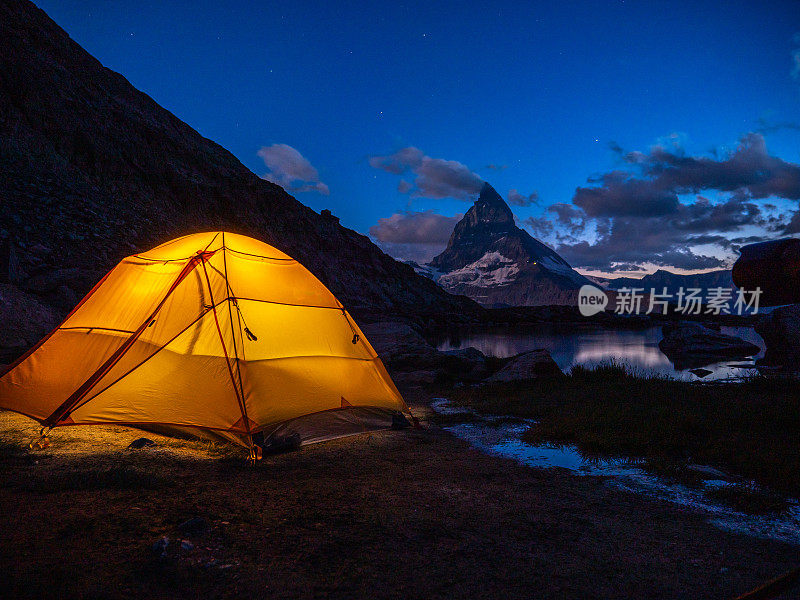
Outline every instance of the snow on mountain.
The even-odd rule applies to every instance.
[[[487,182],[475,203],[456,226],[445,250],[428,264],[416,270],[422,274],[425,268],[430,269],[432,277],[447,291],[466,295],[487,306],[502,306],[556,304],[572,304],[576,302],[577,290],[590,281],[575,271],[562,257],[516,225],[512,211],[496,191]]]
[[[516,262],[495,251],[487,253],[476,261],[448,273],[440,275],[438,282],[445,288],[459,284],[466,284],[483,287],[507,285],[513,283],[520,270]]]

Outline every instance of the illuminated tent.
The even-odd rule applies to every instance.
[[[300,263],[269,245],[241,235],[215,232],[185,236],[123,260],[89,292],[62,324],[0,377],[0,407],[27,415],[48,428],[66,425],[115,423],[146,426],[220,436],[251,448],[252,452],[279,440],[318,441],[371,429],[407,423],[402,415],[409,410],[370,344],[336,297]]]

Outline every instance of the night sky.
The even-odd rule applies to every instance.
[[[442,249],[458,215],[465,213],[484,179],[511,203],[519,225],[555,248],[583,272],[625,273],[662,267],[693,270],[727,267],[742,243],[800,233],[800,5],[795,2],[590,2],[366,4],[342,8],[328,2],[147,2],[42,0],[37,3],[85,49],[205,136],[223,145],[256,173],[278,183],[313,209],[329,208],[347,226],[369,235],[392,255],[424,261]]]

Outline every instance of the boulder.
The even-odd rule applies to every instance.
[[[142,437],[137,439],[133,441],[128,445],[128,449],[141,449],[150,446],[154,446],[155,442],[147,438]]]
[[[761,352],[759,347],[738,337],[722,333],[698,323],[690,322],[669,323],[662,327],[663,338],[659,343],[659,348],[677,368],[700,367],[727,358],[752,356]]]
[[[387,366],[397,367],[431,365],[437,362],[439,352],[431,345],[414,329],[406,323],[400,322],[378,322],[364,325],[361,328],[367,338],[377,353]]]
[[[484,381],[488,383],[500,383],[529,380],[536,380],[544,378],[564,377],[563,373],[546,349],[538,349],[519,354],[512,358],[498,371]]]
[[[780,366],[794,370],[800,368],[800,305],[795,304],[776,308],[772,311],[761,315],[755,326],[755,331],[764,339],[766,350],[764,358],[759,361],[759,365]]]
[[[480,380],[487,376],[489,372],[485,355],[480,351],[473,347],[458,349],[439,352],[443,355],[442,360],[446,366],[461,370],[462,378],[472,380]]]
[[[479,380],[486,376],[488,372],[485,356],[475,348],[468,348],[443,352],[438,350],[425,340],[423,336],[407,323],[399,322],[378,322],[363,325],[362,330],[395,379],[408,383],[431,383],[441,378]]]

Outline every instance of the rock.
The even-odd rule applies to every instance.
[[[378,322],[363,325],[362,330],[377,353],[387,366],[401,367],[409,363],[415,365],[435,363],[438,359],[438,352],[419,333],[406,323],[400,322]]]
[[[486,356],[474,347],[469,347],[461,349],[440,352],[446,357],[444,360],[453,362],[452,367],[461,370],[463,379],[474,380],[479,380],[484,378],[488,375],[489,371],[486,364]]]
[[[321,215],[297,201],[282,188],[254,174],[225,149],[204,137],[90,55],[32,2],[3,3],[0,21],[0,155],[0,230],[26,248],[41,246],[53,249],[44,259],[55,269],[82,268],[108,271],[122,258],[193,231],[228,230],[258,238],[285,251],[317,276],[358,319],[363,313],[428,315],[452,313],[455,319],[478,313],[480,308],[467,298],[453,296],[380,250],[368,237],[337,224],[335,216]],[[57,284],[40,282],[53,290],[63,283],[82,296],[84,291],[63,281]]]
[[[28,278],[22,285],[25,290],[39,294],[45,294],[57,291],[60,287],[65,286],[71,289],[84,293],[90,289],[99,278],[95,272],[77,268],[48,268]]]
[[[50,305],[64,313],[67,314],[78,304],[79,298],[75,291],[66,285],[60,285],[47,299]]]
[[[138,438],[130,443],[128,446],[128,449],[140,449],[149,446],[154,446],[155,442],[147,438]]]
[[[755,326],[755,330],[764,340],[766,347],[765,356],[758,361],[759,365],[784,367],[793,370],[800,368],[800,305],[796,304],[776,308],[770,312],[761,315]]]
[[[21,355],[58,325],[59,319],[53,310],[36,297],[10,284],[0,284],[0,336],[0,362],[11,362]]]
[[[183,535],[202,535],[206,533],[210,530],[210,527],[206,520],[201,517],[193,517],[177,526],[177,530]]]
[[[420,371],[397,372],[392,374],[392,377],[396,384],[401,386],[408,385],[426,385],[435,383],[439,375],[439,371],[429,370],[418,370]]]
[[[194,545],[191,541],[187,540],[183,540],[182,539],[180,549],[181,547],[181,551],[185,552],[189,552],[193,550],[194,549]]]
[[[759,347],[738,337],[721,333],[694,322],[676,322],[662,326],[663,339],[659,343],[659,348],[677,368],[699,367],[726,358],[751,356],[760,353]]]
[[[707,369],[701,368],[697,368],[695,369],[691,369],[690,372],[700,378],[703,378],[713,373],[713,371]]]
[[[486,376],[488,372],[486,365],[486,357],[475,348],[468,348],[443,352],[439,351],[426,341],[416,330],[406,323],[400,322],[378,322],[361,326],[365,335],[388,368],[392,370],[393,377],[406,383],[422,384],[431,383],[442,377],[472,380],[478,380]]]
[[[0,283],[10,283],[15,284],[19,282],[21,275],[20,266],[15,247],[9,239],[0,240]]]
[[[169,545],[170,541],[168,537],[163,537],[158,540],[152,545],[151,550],[154,555],[161,559],[166,558],[167,554],[167,549]]]
[[[543,349],[538,349],[519,354],[509,360],[505,366],[484,381],[488,383],[495,383],[530,380],[535,380],[543,378],[563,377],[564,375],[547,350]]]

